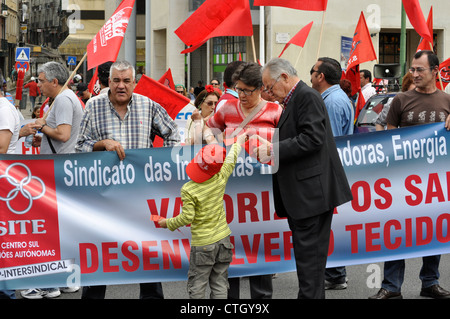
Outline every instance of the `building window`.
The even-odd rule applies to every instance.
[[[380,33],[379,54],[379,59],[380,63],[400,63],[400,33]]]
[[[227,65],[231,62],[239,60],[239,55],[241,55],[242,60],[245,61],[246,59],[246,37],[218,37],[212,39],[212,43],[213,55],[214,58],[213,63],[213,69],[214,77],[218,77],[218,74],[224,72]]]

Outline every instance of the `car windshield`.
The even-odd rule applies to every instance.
[[[388,96],[383,95],[379,96],[374,96],[370,98],[368,102],[365,106],[361,111],[358,117],[357,125],[375,125],[375,122],[379,114],[382,110],[385,105],[391,102],[394,96]]]

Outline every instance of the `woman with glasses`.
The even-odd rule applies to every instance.
[[[223,132],[223,137],[226,144],[232,143],[234,139],[241,131],[245,131],[249,137],[256,134],[265,139],[270,140],[277,125],[282,112],[281,106],[276,103],[266,101],[261,96],[263,89],[261,67],[258,63],[242,63],[236,70],[233,75],[234,89],[238,95],[238,99],[228,100],[207,122],[207,126],[214,133]],[[211,133],[205,132],[206,141],[210,143],[218,141]],[[243,121],[249,121],[243,126]]]
[[[199,111],[195,110],[192,116],[188,120],[186,124],[186,131],[185,143],[186,145],[199,144],[206,144],[206,141],[202,137],[202,133],[205,123],[213,114],[216,106],[220,97],[220,92],[211,85],[207,85],[203,91],[199,93],[194,102],[194,104]]]
[[[227,100],[223,106],[218,109],[210,119],[206,122],[207,128],[204,133],[205,138],[208,143],[218,142],[212,133],[223,133],[224,142],[228,145],[234,142],[236,137],[244,132],[250,137],[257,135],[265,139],[272,140],[272,136],[277,125],[282,112],[282,107],[278,104],[264,100],[260,95],[263,91],[262,74],[262,67],[256,63],[243,63],[238,67],[233,75],[232,80],[235,85],[234,89],[238,95],[238,99],[233,99]],[[250,290],[250,295],[252,299],[268,299],[272,298],[272,274],[269,275],[249,276]],[[230,278],[229,298],[235,299],[239,299],[240,282],[238,278]],[[246,143],[246,152],[253,148]]]

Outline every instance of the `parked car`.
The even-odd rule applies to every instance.
[[[388,93],[383,93],[372,96],[366,103],[360,113],[355,123],[354,130],[354,134],[359,133],[365,133],[372,132],[376,130],[375,126],[375,122],[378,116],[383,109],[386,104],[389,104],[398,92],[390,92]]]

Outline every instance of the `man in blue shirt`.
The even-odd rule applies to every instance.
[[[322,56],[310,70],[312,87],[317,90],[321,94],[327,109],[331,124],[334,137],[353,134],[353,125],[354,111],[351,103],[348,97],[339,85],[342,73],[342,70],[339,62],[334,59]]]
[[[326,57],[321,57],[316,63],[310,71],[312,87],[320,93],[326,106],[332,129],[334,137],[338,136],[349,135],[353,133],[353,129],[354,109],[347,95],[340,87],[340,82],[342,71],[340,64],[334,59]],[[327,268],[325,274],[325,289],[343,289],[347,288],[346,267],[337,267],[335,268]]]

